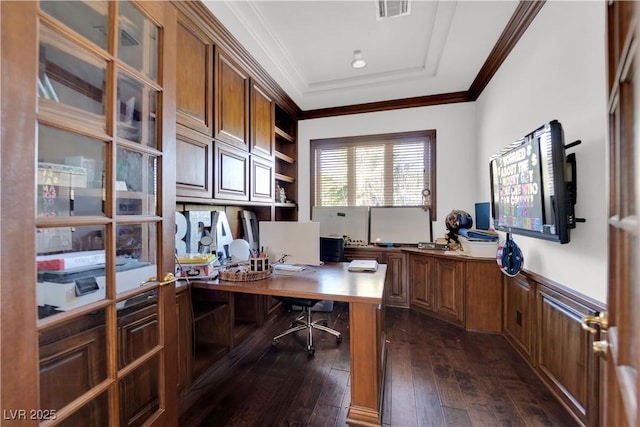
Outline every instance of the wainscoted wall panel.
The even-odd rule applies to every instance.
[[[585,426],[599,426],[599,409],[598,405],[600,382],[599,360],[592,351],[594,337],[582,329],[581,320],[584,316],[597,314],[606,309],[602,304],[534,273],[526,271],[515,277],[504,277],[504,307],[503,332],[507,338],[578,422]]]
[[[545,286],[538,285],[537,290],[537,358],[538,372],[558,396],[586,423],[587,419],[589,368],[593,362],[592,341],[591,334],[583,330],[581,326],[581,317],[597,314],[594,310],[580,304]]]

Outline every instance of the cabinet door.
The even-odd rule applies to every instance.
[[[273,187],[274,189],[273,172],[273,163],[256,157],[251,154],[250,195],[250,201],[257,201],[272,202],[274,199]]]
[[[502,284],[503,276],[497,264],[492,260],[488,262],[483,260],[470,260],[466,262],[465,273],[465,326],[467,330],[500,333],[502,332]]]
[[[197,27],[185,18],[180,17],[177,27],[177,41],[178,47],[175,61],[176,69],[176,118],[179,123],[207,135],[212,136],[213,73],[211,69],[212,63],[213,42],[196,29]]]
[[[407,277],[406,254],[400,253],[387,253],[383,262],[387,265],[387,273],[385,281],[385,301],[388,306],[403,307],[408,307],[409,305],[406,275]]]
[[[274,138],[274,121],[275,109],[273,101],[267,93],[258,85],[252,81],[251,90],[251,152],[269,159],[273,158]]]
[[[464,321],[464,270],[465,266],[463,262],[452,260],[437,259],[434,272],[435,294],[434,300],[436,305],[435,312],[445,318],[461,323]]]
[[[410,296],[411,305],[425,310],[434,311],[434,304],[433,278],[434,259],[429,257],[417,256],[410,256],[409,281],[411,285],[411,298]]]
[[[214,166],[215,172],[215,186],[214,197],[218,199],[241,200],[245,201],[249,199],[249,188],[248,184],[249,174],[249,154],[245,152],[219,142],[215,142],[215,162]]]
[[[210,137],[205,136],[180,126],[178,126],[176,137],[176,196],[208,198],[213,197],[212,185],[213,141]]]
[[[248,152],[249,118],[249,75],[225,53],[216,47],[215,88],[215,131],[214,138],[242,149]]]
[[[525,277],[519,275],[505,280],[504,295],[504,305],[503,328],[504,334],[520,352],[524,355],[527,360],[531,360],[533,353],[533,322],[534,302],[535,292],[531,285]]]

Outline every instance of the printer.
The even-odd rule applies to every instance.
[[[43,270],[38,272],[37,279],[37,301],[40,306],[53,306],[62,311],[67,311],[105,298],[106,281],[104,264],[57,270]],[[123,257],[119,257],[116,261],[116,288],[118,293],[136,288],[143,282],[157,275],[157,267],[155,263],[141,262],[135,259]]]

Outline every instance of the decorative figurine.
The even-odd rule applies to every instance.
[[[276,194],[277,200],[281,203],[285,203],[286,201],[286,196],[285,189],[278,184],[276,187]]]

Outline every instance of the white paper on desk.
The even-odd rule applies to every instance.
[[[377,271],[378,265],[377,260],[370,260],[363,259],[359,260],[352,260],[349,264],[348,271],[355,272],[373,272]]]

